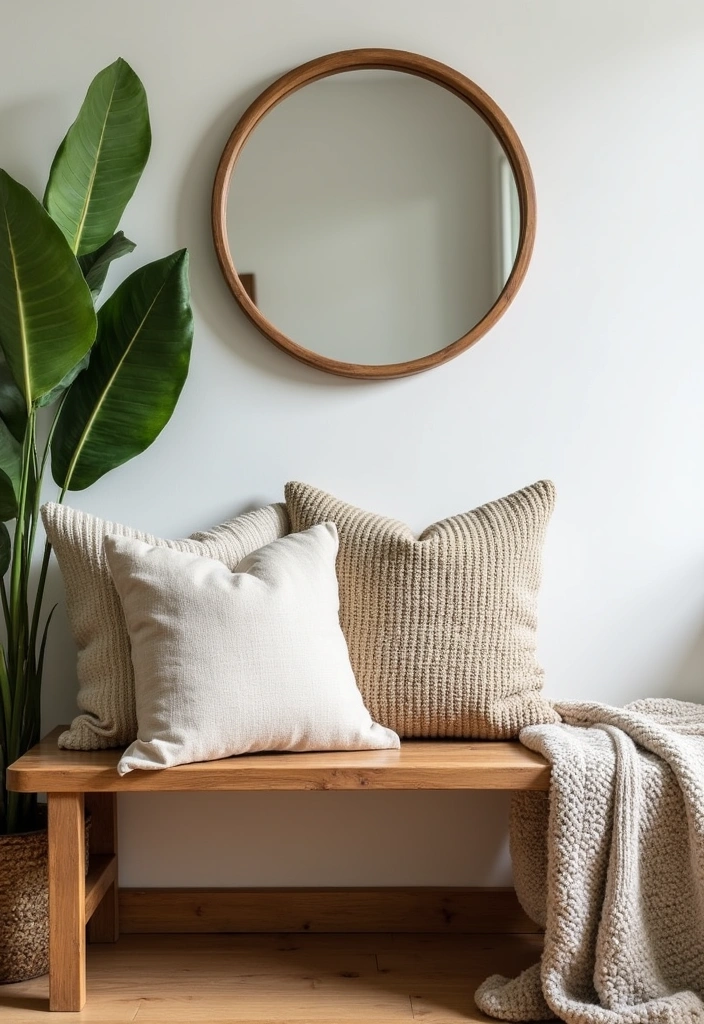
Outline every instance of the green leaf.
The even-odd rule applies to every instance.
[[[27,419],[27,409],[23,396],[15,384],[3,353],[0,348],[0,417],[9,428],[16,440],[23,441]]]
[[[0,420],[0,521],[4,522],[15,518],[17,511],[17,501],[20,487],[21,473],[22,446],[15,438],[5,423]]]
[[[50,391],[41,397],[37,402],[37,407],[40,408],[52,405],[67,389],[74,381],[79,374],[88,366],[90,359],[91,353],[90,349],[75,366],[71,368],[61,381]]]
[[[104,284],[111,262],[116,259],[132,252],[136,247],[134,243],[125,237],[124,233],[120,231],[115,234],[104,245],[92,252],[79,257],[79,264],[92,294],[94,302],[98,297]]]
[[[52,471],[55,482],[64,490],[83,490],[106,473],[142,452],[153,442],[171,417],[187,375],[194,324],[189,299],[187,250],[181,250],[134,272],[103,305],[98,316],[98,335],[87,370],[79,376],[67,394],[52,441]]]
[[[0,524],[10,521],[16,518],[17,514],[17,496],[11,480],[3,471],[0,471]]]
[[[77,262],[61,232],[31,193],[0,169],[0,343],[15,384],[23,396],[27,410],[59,383],[89,350],[95,337],[96,319],[92,299]]]
[[[128,64],[121,58],[100,72],[92,81],[78,115],[59,148],[53,162],[44,198],[46,209],[62,230],[73,252],[78,256],[89,253],[103,246],[113,236],[125,207],[133,194],[148,158],[151,144],[151,133],[146,95],[141,81]]]
[[[4,577],[8,570],[10,564],[12,551],[11,546],[11,539],[7,528],[3,521],[0,525],[0,578]]]

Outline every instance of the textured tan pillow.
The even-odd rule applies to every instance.
[[[251,552],[288,533],[287,515],[283,504],[272,505],[236,518],[205,532],[196,533],[184,540],[164,540],[59,504],[49,503],[42,507],[42,517],[47,534],[56,554],[65,584],[69,622],[78,650],[77,668],[79,684],[77,700],[81,712],[59,739],[59,746],[72,749],[89,750],[128,745],[137,735],[133,671],[128,632],[119,599],[113,584],[103,546],[104,537],[109,534],[139,540],[152,545],[176,549],[217,559],[233,570]]]
[[[417,540],[405,524],[361,510],[308,485],[290,482],[285,489],[291,529],[298,532],[325,521],[334,521],[339,533],[338,577],[340,584],[340,615],[358,685],[373,718],[405,737],[442,737],[492,739],[515,737],[523,726],[560,720],[541,692],[543,673],[536,659],[537,600],[541,573],[541,550],[555,498],[553,485],[545,480],[472,511],[442,521],[427,528]]]

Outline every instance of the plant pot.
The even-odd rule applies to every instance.
[[[0,835],[0,983],[8,983],[28,980],[48,972],[49,961],[48,872],[48,834],[46,827],[37,830],[11,835]],[[86,872],[88,863],[88,844],[91,818],[86,818]]]

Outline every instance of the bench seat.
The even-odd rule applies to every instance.
[[[489,790],[548,790],[551,769],[545,759],[514,742],[472,742],[445,740],[403,741],[400,749],[375,751],[257,754],[149,771],[134,771],[121,778],[115,770],[122,751],[75,752],[57,749],[59,727],[7,769],[7,787],[14,792],[48,793],[50,962],[50,1010],[79,1011],[85,1003],[85,963],[86,925],[90,941],[112,942],[119,936],[116,793],[174,791]],[[84,808],[89,808],[92,819],[90,839],[91,869],[87,879],[85,872]]]
[[[162,770],[138,770],[121,777],[116,772],[121,750],[82,752],[57,749],[58,728],[7,769],[7,788],[20,792],[135,792],[154,791],[333,790],[377,789],[443,790],[454,789],[548,790],[550,770],[546,760],[515,742],[470,742],[446,740],[403,741],[399,750],[244,755],[239,757],[177,766]]]

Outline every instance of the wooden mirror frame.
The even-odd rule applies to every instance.
[[[295,68],[274,82],[252,103],[239,120],[228,140],[218,165],[212,196],[212,228],[216,253],[223,274],[238,304],[253,324],[275,345],[300,361],[324,371],[351,378],[368,379],[387,379],[411,375],[438,366],[465,351],[478,340],[498,321],[510,304],[524,279],[533,249],[536,219],[536,203],[534,183],[528,159],[516,132],[503,111],[480,87],[457,71],[435,60],[410,52],[380,48],[339,51],[317,58]],[[384,69],[408,73],[431,81],[451,92],[470,106],[488,125],[502,146],[513,172],[518,194],[521,224],[516,258],[510,275],[497,299],[484,317],[463,336],[439,350],[423,357],[399,363],[371,365],[339,361],[306,349],[284,334],[268,320],[251,299],[234,264],[229,245],[227,229],[227,206],[230,182],[239,157],[251,133],[266,114],[289,96],[310,83],[342,72],[363,69]]]

